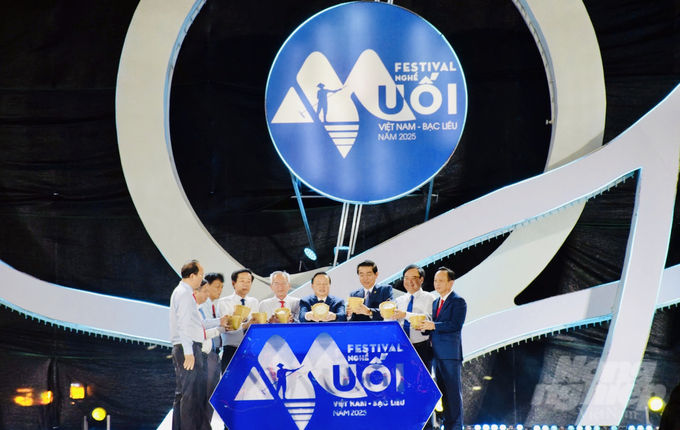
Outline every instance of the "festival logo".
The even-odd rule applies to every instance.
[[[391,323],[352,323],[252,326],[228,367],[210,402],[230,429],[249,428],[256,422],[258,427],[303,430],[308,428],[345,429],[349,426],[356,428],[369,426],[377,430],[394,428],[396,416],[399,416],[399,429],[421,429],[440,396],[437,387],[398,324]]]
[[[292,172],[311,188],[335,200],[360,203],[377,203],[395,199],[424,185],[446,164],[461,137],[467,106],[467,94],[463,73],[456,55],[442,34],[420,17],[403,8],[379,2],[359,2],[344,4],[322,11],[299,27],[284,44],[273,64],[267,84],[266,105],[269,130],[278,153]]]

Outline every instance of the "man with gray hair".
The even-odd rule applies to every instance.
[[[279,323],[278,319],[274,313],[279,308],[288,308],[290,312],[289,322],[299,322],[300,299],[287,295],[291,287],[290,282],[290,275],[284,271],[275,271],[270,276],[270,287],[274,293],[274,297],[261,301],[259,309],[260,312],[266,312],[269,317],[269,323]]]

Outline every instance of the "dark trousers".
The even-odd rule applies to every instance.
[[[228,365],[235,353],[237,349],[237,347],[228,345],[225,345],[223,349],[223,353],[221,363],[221,369],[223,374]]]
[[[421,342],[412,344],[417,353],[423,362],[428,373],[431,371],[432,355],[432,351],[429,340]],[[430,417],[423,427],[424,430],[428,430],[432,429],[432,417]]]
[[[192,348],[195,361],[193,370],[186,370],[183,366],[185,356],[181,345],[174,345],[172,354],[176,375],[176,387],[173,405],[173,411],[172,430],[198,430],[210,428],[210,423],[206,420],[207,392],[207,384],[206,380],[207,370],[206,355],[202,352],[200,343],[194,342]]]
[[[413,346],[419,356],[423,362],[429,373],[431,369],[432,357],[432,352],[431,348],[429,344],[429,340],[417,343],[414,343]]]
[[[221,367],[220,358],[216,351],[212,350],[207,356],[207,399],[210,399],[220,379],[221,371]],[[214,409],[209,402],[206,408],[207,417],[207,421],[211,422]]]
[[[463,410],[462,395],[461,372],[462,360],[446,359],[440,359],[434,355],[433,361],[437,385],[442,393],[442,403],[444,410],[444,424],[445,430],[460,430],[463,425]]]

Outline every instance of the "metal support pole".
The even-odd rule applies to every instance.
[[[297,178],[291,173],[291,177],[293,184],[297,200],[303,221],[309,244],[312,251],[316,252],[313,241],[311,231],[309,225],[308,220],[305,209],[303,204],[299,186],[299,179]]]
[[[355,229],[357,221],[358,208],[359,204],[355,204],[354,207],[353,217],[351,229],[350,234],[349,244],[346,258],[346,262],[350,258],[352,250],[352,243],[354,242],[355,234]]]
[[[337,266],[338,256],[339,252],[343,242],[344,242],[345,228],[348,216],[349,208],[349,203],[343,203],[342,211],[341,216],[339,227],[339,231],[334,252],[334,256],[333,267]]]
[[[429,191],[428,191],[426,207],[425,221],[426,223],[429,219],[429,215],[430,211],[431,201],[433,190],[434,179],[433,177],[429,184]]]
[[[87,416],[86,414],[83,418],[83,430],[88,430],[88,421]]]
[[[111,416],[109,415],[107,415],[106,421],[107,419],[107,424],[106,428],[107,430],[111,430]]]
[[[363,205],[359,204],[355,206],[355,214],[356,226],[353,221],[353,236],[350,241],[350,248],[348,253],[348,257],[354,254],[359,228],[362,211]]]

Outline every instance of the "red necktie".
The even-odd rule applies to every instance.
[[[213,318],[216,318],[216,314],[214,304],[212,304],[212,308]]]
[[[280,300],[281,306],[281,308],[284,308],[285,306],[284,300]]]
[[[438,317],[443,305],[444,301],[443,299],[440,299],[440,302],[437,310],[436,317]]]

